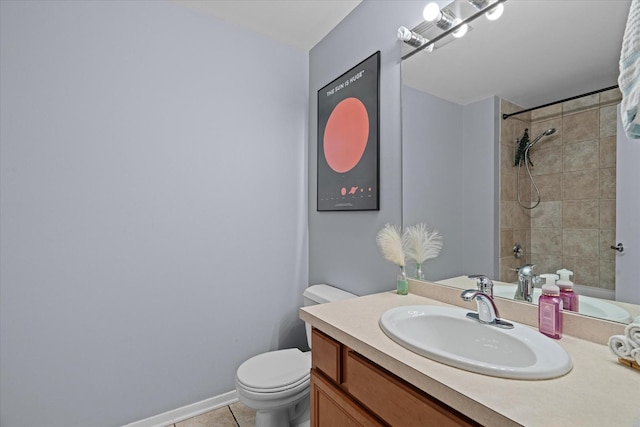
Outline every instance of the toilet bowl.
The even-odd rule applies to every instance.
[[[309,408],[311,352],[303,352],[296,348],[268,352],[256,355],[240,365],[236,373],[235,384],[239,400],[247,406],[256,410],[256,427],[302,427],[309,426]],[[305,290],[304,295],[305,306],[351,298],[357,296],[327,285],[313,285]],[[310,348],[311,344],[310,328],[307,324],[307,339]]]

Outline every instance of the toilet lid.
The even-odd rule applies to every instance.
[[[236,376],[237,380],[244,385],[251,388],[265,390],[278,389],[298,383],[308,378],[310,374],[311,362],[309,357],[296,348],[263,353],[253,357],[241,364],[237,371]]]

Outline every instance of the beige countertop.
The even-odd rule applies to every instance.
[[[566,375],[556,379],[535,381],[502,379],[469,372],[433,361],[408,350],[388,338],[378,326],[378,320],[385,311],[398,306],[419,304],[448,305],[436,300],[413,294],[401,296],[392,291],[343,301],[306,307],[300,309],[300,318],[381,366],[483,425],[499,427],[519,425],[552,427],[585,426],[640,426],[640,372],[619,364],[607,346],[565,335],[558,343],[571,355],[574,369]]]

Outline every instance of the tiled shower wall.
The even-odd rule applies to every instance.
[[[561,103],[503,120],[501,132],[501,255],[501,280],[511,282],[517,280],[517,274],[510,270],[528,262],[536,264],[536,274],[555,272],[562,267],[574,271],[573,281],[577,284],[615,290],[615,252],[609,248],[615,241],[616,137],[616,108],[621,99],[620,91],[613,90]],[[516,138],[521,138],[525,128],[529,129],[530,141],[549,128],[555,128],[557,133],[544,137],[529,153],[534,166],[530,169],[541,194],[541,203],[531,210],[521,207],[516,200],[516,178],[517,168],[513,166]],[[538,198],[523,167],[520,172],[521,199],[526,206],[533,206]],[[526,255],[519,259],[514,258],[512,250],[515,243],[521,243]],[[502,100],[502,110],[508,114],[521,108]]]

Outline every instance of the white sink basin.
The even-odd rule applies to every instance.
[[[481,323],[465,316],[470,311],[457,308],[423,305],[398,307],[387,311],[380,318],[379,325],[386,335],[402,346],[423,356],[445,364],[477,373],[498,377],[516,379],[547,379],[562,376],[571,370],[572,364],[569,356],[559,344],[535,330],[514,322],[514,329],[504,329]]]
[[[632,319],[631,315],[625,310],[618,306],[599,299],[583,295],[579,295],[579,313],[588,316],[596,317],[607,320],[624,323],[630,323]],[[494,285],[493,290],[494,296],[513,299],[516,291],[516,285]],[[542,291],[538,288],[534,288],[534,292],[532,300],[533,304],[537,304]]]

